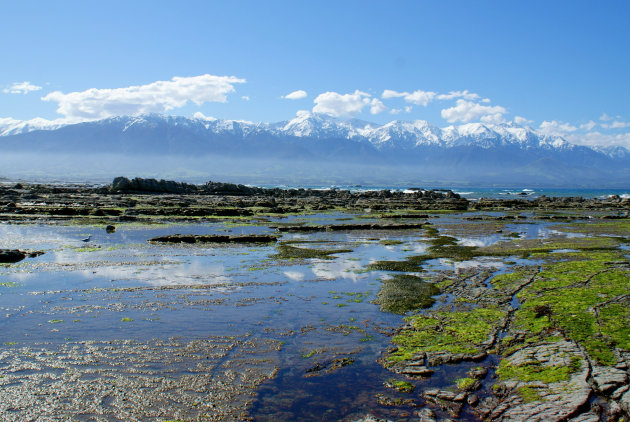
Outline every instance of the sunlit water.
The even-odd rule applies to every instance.
[[[377,406],[374,399],[377,394],[398,395],[382,384],[393,375],[376,362],[391,342],[385,333],[402,324],[402,316],[381,312],[373,300],[386,273],[365,271],[366,265],[378,260],[399,260],[425,252],[428,244],[422,232],[411,231],[391,232],[286,234],[282,240],[315,240],[323,243],[302,246],[333,249],[350,248],[353,252],[337,254],[332,260],[279,261],[272,256],[277,252],[275,246],[159,245],[146,242],[152,237],[177,233],[207,234],[212,233],[266,233],[274,231],[266,226],[238,226],[215,223],[154,226],[120,225],[115,233],[107,234],[102,228],[50,225],[0,225],[0,248],[19,248],[45,251],[44,255],[0,268],[0,343],[17,347],[43,343],[56,344],[94,340],[197,338],[232,335],[272,339],[283,343],[275,364],[279,368],[275,378],[261,385],[252,411],[257,420],[354,420],[369,412],[379,415],[403,417],[409,409]],[[506,270],[506,263],[494,257],[459,262],[443,259],[427,262],[428,271],[459,270],[481,266],[500,273]],[[424,388],[446,386],[465,374],[474,363],[447,366],[429,379],[415,382]],[[461,245],[488,246],[505,239],[501,233],[467,235],[458,239]],[[514,225],[523,237],[538,238],[558,234],[546,224]],[[352,358],[355,363],[330,373],[307,372],[316,365],[338,357]],[[347,219],[346,215],[325,214],[307,218],[321,224]],[[398,239],[401,245],[383,245],[380,239]],[[442,217],[445,225],[459,221],[456,216]],[[305,217],[292,217],[281,221],[293,223]],[[89,242],[81,241],[88,235],[92,236]]]

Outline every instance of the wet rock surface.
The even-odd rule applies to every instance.
[[[277,343],[247,338],[216,337],[186,342],[175,340],[141,342],[129,340],[125,341],[69,343],[58,348],[47,345],[18,348],[0,353],[0,363],[3,375],[0,379],[0,418],[7,421],[67,419],[71,414],[75,418],[89,420],[125,421],[134,420],[188,420],[241,421],[249,418],[245,410],[254,399],[256,386],[274,375],[276,355],[279,348]]]
[[[503,362],[505,368],[522,368],[515,379],[507,377],[494,385],[497,396],[484,400],[477,410],[481,417],[492,420],[511,421],[559,421],[566,420],[572,416],[577,416],[588,402],[592,392],[591,386],[588,381],[591,369],[578,346],[568,341],[560,341],[556,343],[524,348],[505,358]],[[527,376],[525,370],[532,370],[540,374],[548,372],[548,377],[544,381],[530,378],[538,378],[534,376]],[[559,370],[569,368],[565,375]]]

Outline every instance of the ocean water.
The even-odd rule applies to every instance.
[[[306,189],[329,190],[335,189],[340,190],[349,190],[353,192],[387,190],[404,192],[410,189],[433,190],[451,190],[462,197],[472,200],[483,198],[524,199],[534,199],[542,196],[553,197],[570,197],[599,198],[603,199],[617,194],[620,198],[630,198],[630,187],[626,188],[546,188],[525,186],[516,188],[512,187],[503,187],[439,186],[426,186],[416,185],[412,186],[390,185],[359,185],[355,184],[339,185],[261,184],[245,184],[249,186],[268,188],[295,189],[302,188]],[[27,180],[31,183],[46,183],[60,185],[66,185],[98,187],[107,185],[111,182],[111,178],[87,181],[58,179]],[[22,180],[0,180],[0,185],[9,187]],[[204,180],[198,179],[182,180],[189,183],[204,184]]]
[[[484,187],[428,186],[423,187],[383,186],[339,185],[326,186],[322,185],[296,185],[292,186],[288,185],[262,185],[259,187],[272,188],[278,187],[287,189],[292,188],[305,188],[325,190],[335,189],[342,190],[349,190],[355,192],[380,190],[405,191],[409,189],[444,190],[451,190],[463,197],[472,200],[483,198],[526,199],[531,199],[538,198],[542,196],[553,197],[562,197],[607,198],[613,195],[617,195],[622,198],[630,198],[630,187],[626,189],[616,188],[521,188]]]

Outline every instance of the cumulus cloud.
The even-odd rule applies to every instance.
[[[570,142],[578,145],[595,146],[621,146],[630,149],[630,133],[614,134],[604,134],[596,131],[594,132],[590,132],[583,134],[572,133],[564,136],[565,139]]]
[[[312,111],[315,113],[321,113],[330,115],[335,117],[346,116],[353,116],[361,112],[364,107],[371,105],[373,106],[370,94],[357,90],[351,94],[340,94],[336,92],[326,92],[318,95],[314,100],[315,105]]]
[[[207,116],[203,114],[204,113],[197,111],[199,112],[194,113],[193,118],[203,120],[212,121],[217,120],[217,119],[211,116]]]
[[[403,98],[406,102],[411,103],[418,105],[427,106],[430,102],[434,100],[437,94],[434,92],[429,91],[417,90],[411,93],[407,92],[399,92],[392,90],[385,89],[381,95],[381,98],[385,99],[396,98]]]
[[[613,120],[613,117],[609,116],[608,114],[604,112],[600,117],[599,119],[602,121],[609,121]]]
[[[551,121],[543,121],[539,127],[539,131],[545,134],[549,135],[564,136],[570,133],[574,132],[579,128],[569,123],[553,120]]]
[[[244,101],[249,101],[250,99],[250,97],[246,95],[242,96],[241,95],[241,99],[246,100]]]
[[[588,122],[580,125],[580,129],[587,131],[590,131],[598,124],[592,120],[591,120]]]
[[[295,100],[302,99],[307,97],[307,92],[303,90],[296,90],[286,95],[281,97],[282,98],[291,100]]]
[[[405,95],[409,95],[409,93],[407,92],[399,92],[392,90],[388,89],[384,90],[380,98],[387,99],[400,97],[404,97]]]
[[[618,129],[630,127],[630,123],[621,121],[619,120],[615,120],[610,123],[602,123],[601,126],[607,129]]]
[[[92,88],[85,91],[65,93],[56,91],[42,97],[42,101],[49,101],[58,103],[57,112],[69,118],[86,119],[99,119],[119,115],[131,115],[155,112],[163,112],[176,108],[182,107],[190,102],[200,105],[206,102],[227,102],[227,94],[234,91],[234,84],[247,82],[245,80],[232,76],[218,76],[205,74],[200,76],[188,77],[175,77],[169,81],[157,81],[146,85],[132,86],[122,88],[106,89],[100,89]]]
[[[370,107],[370,113],[373,114],[378,114],[383,112],[388,109],[387,108],[381,101],[375,98],[371,100]]]
[[[480,120],[487,123],[500,123],[505,121],[503,114],[507,113],[506,109],[500,106],[490,106],[472,102],[464,99],[458,99],[455,106],[441,110],[441,116],[450,123],[459,122],[469,122],[475,120]]]
[[[43,87],[35,85],[27,81],[23,82],[16,82],[7,88],[3,89],[3,93],[18,94],[26,94],[30,92],[41,90]]]
[[[469,92],[467,89],[463,91],[451,91],[447,94],[441,94],[437,96],[437,99],[442,100],[446,100],[455,99],[459,98],[467,100],[476,100],[480,98],[479,94]],[[489,99],[485,99],[481,102],[489,102]]]
[[[529,126],[533,124],[534,123],[533,121],[521,116],[515,116],[513,120],[516,124],[524,126]]]

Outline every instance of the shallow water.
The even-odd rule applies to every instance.
[[[0,248],[43,249],[44,255],[0,268],[0,343],[4,352],[46,347],[53,355],[67,348],[80,348],[87,342],[122,342],[134,340],[153,353],[144,358],[140,348],[133,365],[155,369],[158,375],[167,379],[183,377],[200,364],[195,357],[185,358],[168,373],[154,360],[166,355],[159,342],[209,342],[210,346],[235,338],[243,344],[252,339],[277,344],[277,351],[242,365],[259,366],[276,375],[256,387],[257,399],[248,401],[255,420],[355,420],[368,413],[398,420],[413,419],[412,406],[383,406],[374,401],[377,395],[410,398],[383,386],[385,381],[395,376],[376,362],[391,342],[387,334],[402,324],[402,316],[379,311],[379,307],[372,303],[387,272],[365,271],[366,265],[379,260],[399,260],[425,252],[428,244],[421,231],[322,232],[309,234],[284,234],[283,240],[310,242],[295,246],[333,249],[350,248],[353,252],[339,253],[329,260],[276,260],[274,245],[195,245],[189,246],[150,244],[147,239],[168,234],[269,233],[274,230],[262,225],[215,224],[121,225],[110,235],[99,227],[51,225],[0,225]],[[424,265],[427,272],[459,271],[482,266],[501,273],[510,265],[530,263],[514,259],[509,265],[497,258],[480,258],[471,261],[431,260]],[[429,379],[412,381],[420,389],[452,385],[455,378],[464,376],[473,364],[445,365]],[[328,224],[353,218],[345,214],[323,214],[311,217],[288,217],[275,222]],[[543,223],[509,226],[529,238],[563,234]],[[460,243],[485,247],[505,239],[502,234],[465,234],[457,237]],[[444,226],[463,223],[457,215],[436,219]],[[347,366],[328,371],[334,359],[346,359]],[[381,244],[382,239],[399,240],[401,244]],[[10,363],[0,361],[0,368],[9,371]],[[229,353],[215,366],[231,360]],[[91,234],[90,242],[80,240]],[[415,394],[416,404],[423,401]]]

